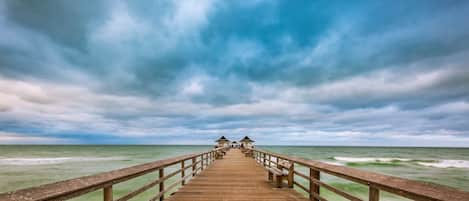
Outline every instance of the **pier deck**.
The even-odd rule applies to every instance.
[[[305,196],[290,188],[275,188],[273,184],[269,183],[267,179],[267,171],[259,165],[251,158],[244,156],[239,149],[231,149],[223,159],[217,160],[200,174],[194,178],[181,188],[172,196],[166,199],[172,201],[195,201],[199,200],[210,201],[243,201],[266,200],[306,201]]]

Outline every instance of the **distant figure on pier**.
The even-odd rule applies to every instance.
[[[254,148],[253,142],[256,142],[252,140],[247,136],[245,136],[241,141],[240,139],[241,147],[242,148]]]
[[[231,147],[234,148],[239,148],[240,145],[239,145],[237,141],[232,141],[231,143]]]

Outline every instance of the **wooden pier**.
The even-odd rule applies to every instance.
[[[180,189],[172,196],[167,200],[172,201],[252,201],[261,200],[284,201],[304,201],[308,200],[298,192],[290,188],[277,188],[270,183],[267,179],[267,174],[265,168],[256,163],[256,161],[251,158],[246,157],[239,149],[234,149],[229,151],[223,159],[216,162],[187,184]]]
[[[0,201],[38,201],[65,200],[78,197],[91,192],[102,190],[102,200],[108,201],[147,200],[154,201],[158,200],[179,201],[278,201],[282,200],[291,201],[313,200],[318,201],[328,201],[320,192],[327,191],[332,192],[346,200],[357,201],[365,200],[374,201],[382,200],[380,192],[387,192],[410,200],[427,201],[469,201],[469,192],[459,190],[444,186],[424,183],[396,177],[379,174],[342,166],[332,165],[316,161],[273,153],[257,149],[237,149],[219,148],[205,152],[186,155],[93,175],[0,194]],[[367,198],[360,197],[351,193],[328,184],[321,180],[323,174],[335,176],[364,186],[369,189]],[[148,174],[157,171],[159,176],[143,186],[136,186],[134,190],[118,197],[113,193],[113,186]],[[145,192],[153,192],[152,198],[146,200],[138,196]],[[301,177],[303,182],[298,181]]]

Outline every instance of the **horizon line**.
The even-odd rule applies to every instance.
[[[459,146],[421,146],[399,145],[388,145],[384,146],[376,145],[290,145],[284,144],[286,145],[278,144],[259,144],[255,146],[276,146],[283,147],[281,146],[288,147],[367,147],[390,148],[464,148],[468,150],[469,146],[465,147]],[[0,144],[0,146],[215,146],[212,144]]]

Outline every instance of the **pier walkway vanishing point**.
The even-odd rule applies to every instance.
[[[65,200],[78,197],[94,191],[102,190],[102,200],[107,201],[146,200],[154,201],[158,200],[179,201],[278,201],[282,200],[299,201],[304,200],[327,201],[322,193],[326,191],[341,196],[342,200],[361,201],[359,200],[379,201],[383,191],[412,200],[425,201],[469,201],[469,192],[459,190],[444,186],[419,182],[360,170],[343,166],[332,165],[316,161],[273,153],[256,149],[237,149],[219,148],[205,152],[186,155],[162,160],[89,176],[77,178],[11,192],[0,194],[0,201],[40,201]],[[329,175],[360,184],[368,189],[368,194],[366,198],[360,197],[351,193],[328,184],[321,180],[322,175]],[[134,190],[121,195],[113,190],[113,186],[142,176],[151,176],[152,181],[142,186],[135,186]],[[150,193],[150,199],[140,197],[143,192]],[[150,175],[157,172],[159,176]]]
[[[267,179],[267,175],[266,170],[252,159],[247,157],[238,149],[233,149],[228,152],[223,160],[219,160],[179,190],[167,200],[172,201],[229,201],[233,200],[240,201],[253,201],[257,200],[274,201],[304,201],[308,200],[302,195],[291,188],[275,188]]]

